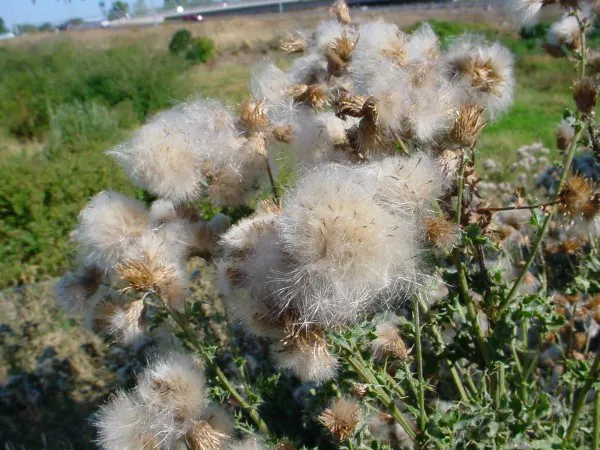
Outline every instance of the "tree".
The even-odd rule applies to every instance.
[[[0,34],[3,34],[8,32],[8,30],[5,25],[4,21],[1,17],[0,19]]]
[[[148,14],[149,10],[146,4],[145,0],[136,0],[135,7],[135,15],[138,16],[143,16]]]
[[[114,1],[112,5],[111,9],[108,15],[108,20],[113,20],[125,17],[129,11],[129,6],[126,2],[120,1]]]
[[[98,4],[101,10],[103,16],[105,17],[107,16],[106,3],[104,1],[100,1]]]

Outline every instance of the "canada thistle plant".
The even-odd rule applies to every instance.
[[[595,57],[585,41],[600,9],[598,2],[523,0],[508,2],[523,24],[531,24],[543,8],[554,4],[565,13],[550,29],[545,50],[571,60],[579,73],[572,86],[575,110],[565,113],[557,128],[557,147],[563,159],[543,200],[520,189],[504,206],[481,197],[475,164],[478,138],[488,124],[509,111],[514,92],[513,55],[503,46],[473,35],[460,36],[443,47],[428,23],[409,34],[384,21],[353,23],[347,4],[338,0],[314,32],[284,36],[280,49],[297,56],[287,73],[270,63],[260,64],[252,73],[250,98],[231,109],[214,100],[192,100],[155,116],[123,144],[109,152],[151,201],[144,202],[113,192],[100,192],[84,209],[72,238],[79,244],[78,267],[63,277],[56,290],[61,303],[97,331],[131,346],[147,335],[158,344],[135,388],[115,394],[97,413],[98,443],[103,449],[392,448],[600,448],[600,417],[598,332],[600,321],[600,267],[595,242],[600,230],[600,194],[596,181],[570,169],[575,155],[590,150],[598,157],[595,115],[598,86]],[[219,300],[192,296],[191,258],[205,259],[203,269],[221,291]],[[203,314],[213,300],[225,304],[226,335],[207,331],[219,316]],[[283,148],[294,162],[293,183],[282,186],[276,165]],[[207,202],[227,213],[205,215]]]

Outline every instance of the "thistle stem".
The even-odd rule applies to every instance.
[[[278,204],[279,200],[279,195],[275,180],[272,171],[270,163],[268,157],[265,156],[265,162],[266,168],[270,183],[273,196],[274,199]]]
[[[593,450],[600,450],[600,392],[596,391],[594,403],[594,417],[593,438]]]
[[[547,234],[550,222],[557,209],[555,204],[551,212],[547,215],[537,236],[536,240],[528,258],[518,277],[515,281],[508,295],[499,307],[498,314],[502,314],[511,303],[516,295],[540,249],[543,241]],[[563,171],[557,187],[554,201],[557,201],[570,171],[570,167],[577,147],[577,144],[583,132],[584,127],[579,125],[574,137],[568,149],[563,167]]]
[[[425,407],[424,376],[423,378],[423,360],[421,340],[421,336],[420,313],[418,300],[414,300],[413,317],[415,333],[416,360],[418,384],[417,396],[419,411],[419,427],[422,433],[425,430],[427,418]]]
[[[451,376],[459,394],[463,402],[468,403],[470,402],[469,396],[463,384],[455,362],[446,359],[446,364],[448,365]],[[435,324],[431,324],[431,330],[434,337],[438,344],[442,349],[445,349],[446,345],[444,342],[440,332],[438,328]],[[428,307],[422,299],[419,299],[419,306],[424,315],[428,313]]]
[[[373,373],[361,360],[349,352],[347,356],[347,360],[350,365],[363,381],[370,384],[381,401],[390,411],[392,415],[402,427],[413,442],[416,442],[417,434],[413,427],[398,408],[392,399],[384,389],[383,389]]]
[[[248,403],[232,384],[222,370],[214,363],[205,357],[206,363],[215,371],[216,376],[220,383],[240,405],[243,410],[247,413],[254,422],[260,431],[267,437],[271,438],[274,437],[266,424],[255,409]],[[198,339],[196,333],[189,325],[184,315],[178,311],[165,304],[167,311],[179,327],[189,341],[196,349],[200,354],[205,355],[204,348]]]
[[[546,203],[516,207],[517,206],[499,207],[487,207],[474,209],[477,213],[488,212],[497,212],[519,210],[528,210],[546,207],[548,206],[552,206],[558,203],[559,201],[557,200]]]
[[[458,176],[458,188],[457,197],[456,218],[456,222],[460,227],[462,215],[462,203],[464,187],[464,175],[466,162],[464,153],[461,157],[461,159]]]
[[[597,352],[591,368],[586,378],[584,385],[579,394],[574,405],[573,412],[564,441],[567,442],[572,440],[577,422],[583,410],[587,396],[593,384],[597,381],[600,371],[600,352]],[[597,429],[598,420],[596,418],[594,429]]]

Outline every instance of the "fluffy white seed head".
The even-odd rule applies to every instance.
[[[539,17],[539,13],[544,4],[544,0],[508,0],[506,3],[508,10],[513,13],[522,25],[527,26],[534,25],[537,21]]]
[[[298,120],[294,129],[291,143],[294,154],[301,165],[309,165],[316,162],[325,161],[347,160],[346,155],[339,149],[347,142],[346,133],[346,128],[357,122],[351,119],[345,122],[338,118],[331,111],[315,114],[306,111],[299,114]]]
[[[146,326],[145,321],[145,315],[146,309],[143,300],[137,300],[123,307],[119,305],[114,304],[114,308],[112,308],[111,315],[106,318],[110,321],[108,332],[120,341],[127,345],[131,345],[137,342],[144,334]]]
[[[103,450],[136,450],[148,448],[167,448],[160,446],[169,443],[160,440],[149,430],[147,430],[144,423],[145,419],[142,409],[136,400],[131,396],[121,392],[112,398],[108,403],[101,407],[96,424],[99,434],[98,443]]]
[[[298,330],[296,335],[292,337],[283,344],[276,345],[272,350],[273,357],[277,366],[283,370],[289,370],[301,380],[305,382],[313,382],[320,383],[333,378],[337,374],[338,362],[335,356],[330,353],[323,338],[309,330]]]
[[[74,234],[76,241],[80,244],[87,263],[96,264],[107,271],[145,230],[148,223],[148,213],[143,203],[115,192],[103,191],[92,198],[86,207],[79,215],[79,224]]]
[[[514,60],[510,52],[504,47],[498,43],[488,44],[473,36],[466,36],[459,39],[451,45],[445,57],[445,61],[449,77],[464,89],[467,95],[465,101],[479,105],[486,108],[492,117],[508,108],[512,101],[514,86],[514,79],[513,70]]]
[[[432,202],[440,198],[444,190],[448,187],[448,183],[442,172],[440,165],[430,156],[420,153],[416,153],[408,158],[392,157],[386,158],[379,162],[369,165],[364,169],[371,171],[375,177],[376,195],[377,201],[394,214],[399,215],[407,214],[411,216],[416,213],[421,214],[432,210]]]
[[[548,32],[547,40],[550,45],[557,47],[565,46],[571,49],[576,49],[580,47],[581,43],[581,39],[579,23],[576,17],[571,15],[567,15],[560,20],[554,23]]]
[[[194,420],[206,405],[205,380],[203,370],[199,363],[187,355],[179,354],[173,354],[165,358],[159,359],[151,364],[141,375],[136,391],[148,419],[147,427],[152,430],[154,435],[162,439],[181,438],[194,424]]]
[[[300,312],[301,320],[307,323],[314,321],[321,323],[343,322],[355,318],[356,314],[373,306],[377,298],[395,295],[412,285],[417,269],[418,244],[415,235],[415,225],[410,218],[396,216],[376,202],[371,190],[358,182],[362,171],[339,165],[328,165],[317,169],[300,180],[294,193],[286,198],[278,224],[284,249],[297,264],[297,268],[289,276],[280,294],[281,309],[286,309],[291,305]]]

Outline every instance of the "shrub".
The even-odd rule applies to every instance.
[[[212,57],[214,55],[215,47],[214,41],[212,39],[205,37],[198,37],[193,39],[190,46],[185,55],[186,60],[190,61],[194,63],[205,63],[209,61]]]
[[[186,51],[190,45],[192,41],[192,35],[190,31],[186,29],[180,29],[174,33],[171,39],[168,47],[170,52],[173,54],[180,54]]]

